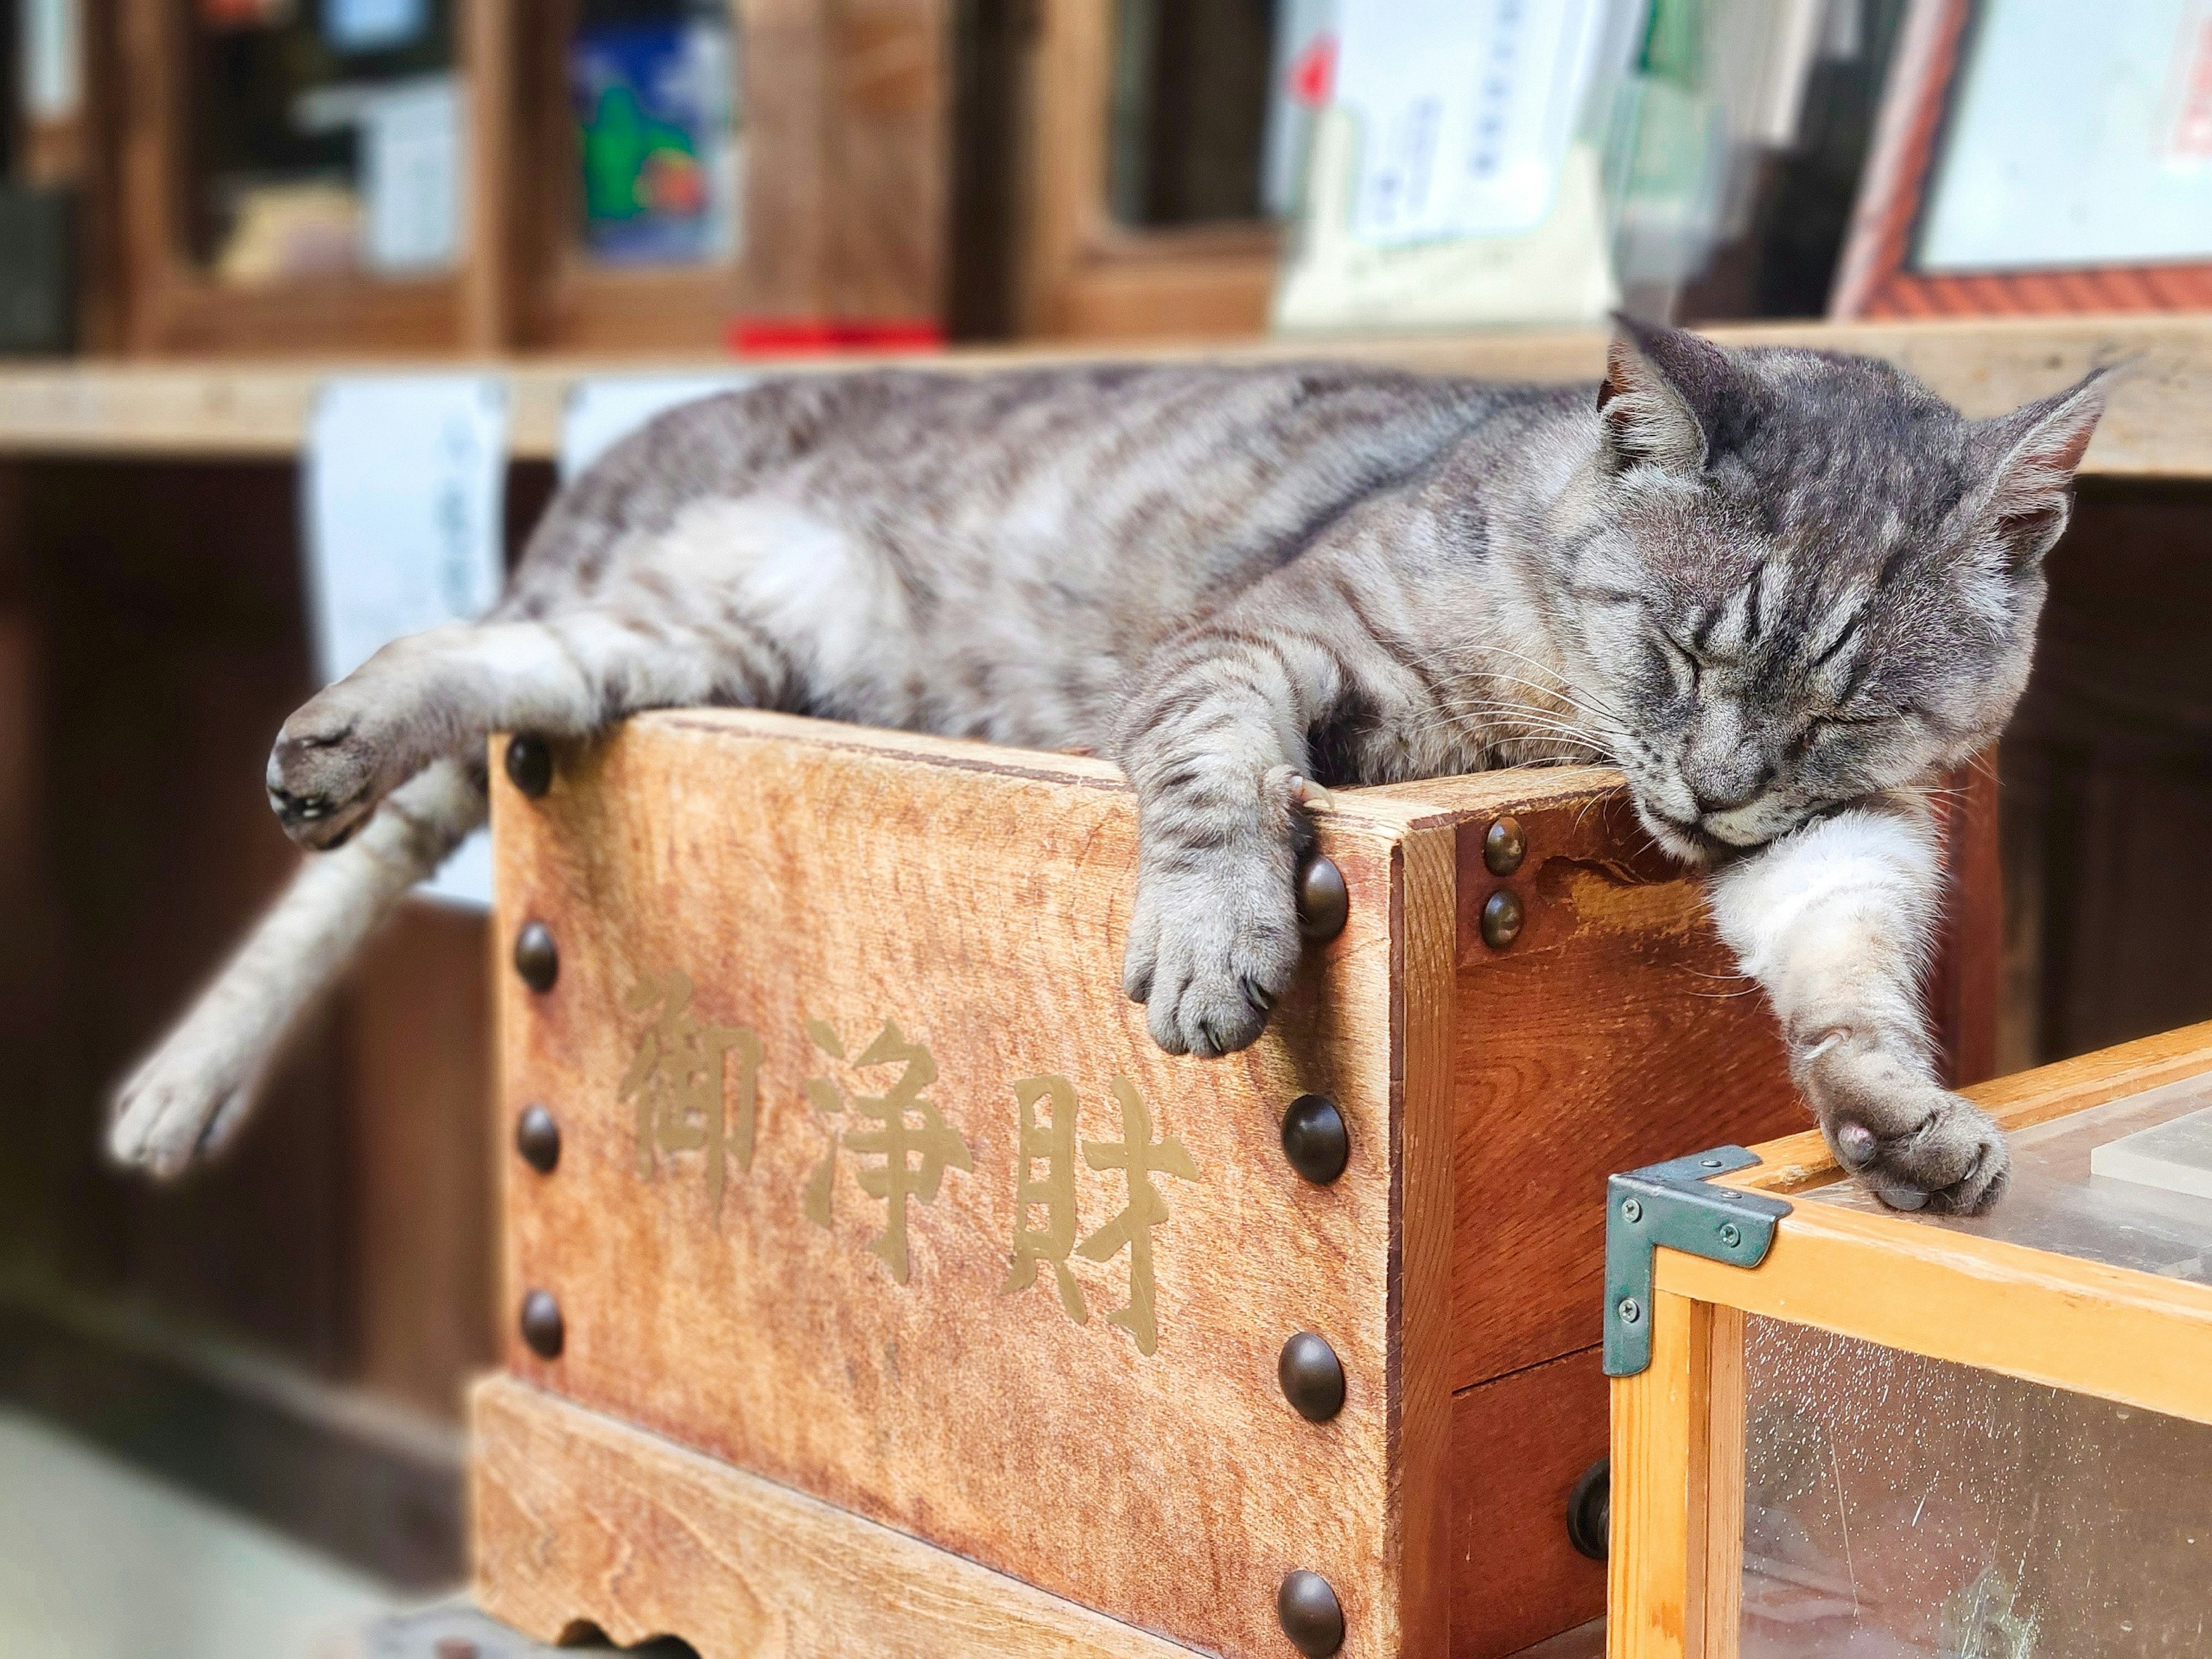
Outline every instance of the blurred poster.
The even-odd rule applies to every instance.
[[[2090,9],[2075,0],[1994,0],[1978,18],[1959,79],[1923,217],[1913,266],[1923,273],[2001,271],[2203,260],[2212,256],[2212,0],[2110,0]]]
[[[611,447],[669,409],[753,384],[754,376],[732,374],[719,374],[613,377],[581,381],[572,389],[564,410],[558,456],[558,476],[563,483],[574,479]]]
[[[507,459],[508,395],[504,380],[490,376],[390,377],[334,380],[323,386],[310,425],[302,477],[304,532],[310,612],[320,673],[327,682],[342,678],[392,639],[480,615],[498,599],[504,580],[502,510]],[[491,892],[489,838],[479,831],[422,890],[430,896],[465,903],[489,904]]]
[[[587,12],[569,47],[571,93],[580,138],[586,246],[595,257],[615,264],[686,264],[726,258],[737,252],[738,158],[734,102],[736,43],[726,8],[684,5],[661,17],[610,14],[604,21]]]
[[[344,54],[395,50],[410,45],[423,34],[429,22],[428,0],[323,0],[322,21],[324,35],[332,50]]]
[[[389,274],[423,273],[451,268],[459,259],[463,176],[461,94],[458,76],[443,75],[419,77],[379,89],[362,102],[360,126],[362,145],[362,248],[368,267]]]

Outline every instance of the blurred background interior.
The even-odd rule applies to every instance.
[[[461,1386],[493,1353],[491,1083],[484,913],[464,901],[416,900],[295,1049],[234,1157],[173,1190],[118,1176],[98,1154],[105,1094],[294,866],[256,783],[272,732],[331,668],[314,629],[299,462],[264,433],[305,377],[402,360],[414,370],[729,373],[793,361],[969,346],[1084,351],[1478,331],[1560,334],[1594,366],[1607,309],[1692,324],[1786,322],[1942,313],[2033,356],[2036,328],[2124,308],[2169,313],[2160,362],[2206,362],[2202,261],[2212,258],[2212,11],[2191,0],[0,0],[0,1652],[305,1653],[365,1612],[435,1594],[463,1574]],[[2001,757],[2007,933],[1994,1061],[2008,1071],[2212,1015],[2212,955],[2200,946],[2212,833],[2212,575],[2201,553],[2212,499],[2182,466],[2087,481],[2055,580],[2038,681]],[[2032,166],[2039,126],[2066,131],[2081,111],[2125,111],[2173,179],[2167,240],[2119,241]],[[556,484],[543,443],[502,471],[496,541],[512,553]],[[198,399],[163,436],[112,441],[103,424],[183,386]]]

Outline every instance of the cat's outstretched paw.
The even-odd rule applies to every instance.
[[[1297,968],[1302,945],[1291,887],[1267,861],[1223,860],[1219,867],[1141,878],[1125,961],[1124,988],[1131,1000],[1146,1004],[1149,1032],[1164,1052],[1213,1057],[1245,1048],[1255,1040]]]
[[[1895,1208],[1961,1214],[1980,1213],[1998,1201],[2009,1179],[2010,1157],[2002,1131],[1990,1117],[1964,1099],[1912,1075],[1904,1067],[1876,1058],[1875,1063],[1826,1069],[1813,1091],[1825,1133],[1839,1162],[1887,1204]]]
[[[381,747],[369,733],[368,721],[349,707],[343,683],[311,700],[283,723],[268,763],[264,781],[270,803],[287,836],[301,845],[324,851],[341,844],[374,808],[388,784]]]
[[[189,1019],[164,1042],[118,1089],[113,1102],[107,1140],[109,1153],[118,1164],[143,1169],[161,1179],[171,1179],[222,1146],[247,1115],[260,1079],[252,1047],[201,1021]]]

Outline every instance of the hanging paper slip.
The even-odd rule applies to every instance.
[[[343,678],[392,639],[480,615],[496,600],[503,583],[502,520],[508,404],[506,383],[487,376],[342,380],[324,386],[311,423],[303,478],[304,532],[312,621],[320,671],[328,680]],[[460,849],[424,890],[457,902],[489,903],[489,839],[480,832]]]

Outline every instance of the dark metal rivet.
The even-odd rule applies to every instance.
[[[549,1360],[557,1358],[563,1350],[565,1337],[564,1320],[557,1301],[550,1292],[534,1288],[526,1293],[521,1304],[520,1323],[524,1341],[538,1356]]]
[[[1486,866],[1493,874],[1502,877],[1512,875],[1522,864],[1527,849],[1526,836],[1517,818],[1505,815],[1492,822],[1486,830],[1484,840],[1484,857]]]
[[[558,1164],[561,1151],[561,1134],[556,1121],[544,1105],[533,1102],[523,1110],[517,1121],[514,1146],[524,1161],[541,1174],[550,1174]]]
[[[1279,1381],[1286,1399],[1303,1417],[1316,1424],[1328,1421],[1341,1411],[1346,1396],[1346,1378],[1341,1362],[1329,1343],[1312,1332],[1299,1332],[1286,1340],[1279,1359]]]
[[[1571,1544],[1577,1553],[1592,1560],[1606,1561],[1609,1550],[1609,1457],[1601,1457],[1579,1476],[1570,1495],[1566,1510],[1566,1529]]]
[[[511,738],[504,756],[505,770],[511,782],[525,796],[534,799],[544,796],[549,789],[554,775],[551,753],[543,739],[532,734],[518,734]]]
[[[1349,1150],[1348,1127],[1339,1108],[1326,1097],[1310,1093],[1296,1098],[1286,1109],[1281,1124],[1281,1142],[1286,1159],[1303,1177],[1318,1186],[1335,1182],[1347,1166]]]
[[[550,989],[557,978],[559,968],[558,951],[550,930],[541,922],[533,921],[523,926],[517,937],[513,953],[514,965],[522,979],[532,990],[542,994]]]
[[[1338,1598],[1326,1580],[1313,1571],[1299,1570],[1288,1573],[1282,1581],[1278,1593],[1278,1620],[1293,1646],[1310,1659],[1326,1659],[1341,1648],[1345,1633],[1344,1615]]]
[[[1300,933],[1308,940],[1326,941],[1334,938],[1344,929],[1348,915],[1348,893],[1340,871],[1330,859],[1316,854],[1304,865],[1298,874],[1297,907]]]
[[[1485,944],[1493,950],[1502,950],[1512,944],[1521,930],[1524,918],[1524,909],[1519,896],[1510,889],[1500,889],[1492,893],[1483,907],[1480,918],[1480,930]]]

